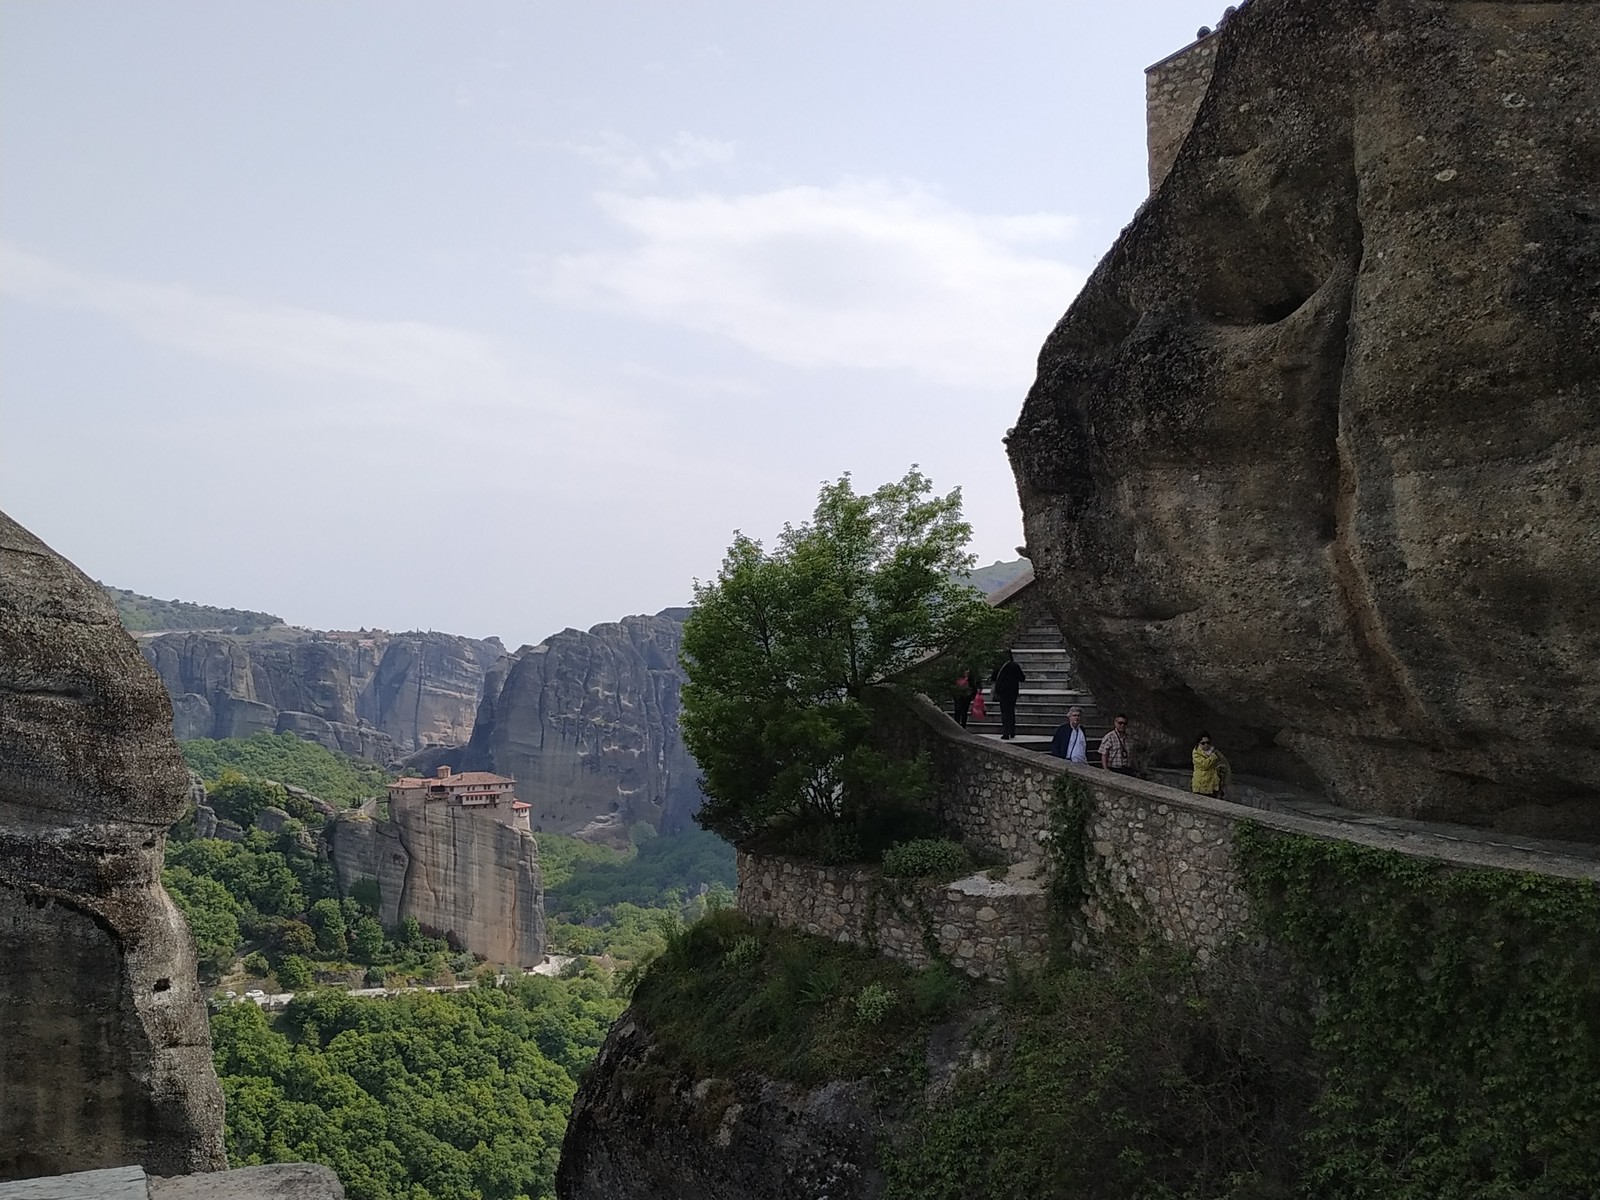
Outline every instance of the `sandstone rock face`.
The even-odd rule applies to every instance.
[[[393,802],[391,821],[380,821],[363,812],[342,814],[329,825],[333,864],[344,895],[361,878],[377,879],[381,895],[380,922],[392,929],[408,916],[440,934],[454,934],[466,948],[494,962],[530,968],[542,961],[545,951],[543,896],[536,839],[527,831],[509,827],[493,812],[419,800]]]
[[[649,1032],[630,1009],[614,1025],[576,1096],[563,1143],[556,1183],[558,1200],[649,1200],[669,1196],[725,1200],[779,1200],[825,1196],[833,1200],[868,1200],[881,1194],[884,1183],[873,1144],[881,1122],[865,1084],[832,1082],[812,1089],[747,1076],[734,1080],[698,1080],[685,1076],[666,1086],[651,1068],[655,1049]]]
[[[0,513],[0,1180],[136,1163],[165,1175],[223,1168],[222,1107],[190,933],[159,882],[166,830],[183,813],[190,782],[172,737],[168,700],[99,586]]]
[[[292,732],[336,750],[384,762],[428,744],[459,745],[468,741],[477,712],[485,671],[506,653],[498,639],[477,640],[437,633],[325,633],[279,628],[248,638],[201,632],[167,634],[144,643],[144,653],[156,667],[173,700],[175,733],[180,737],[247,737],[258,731]]]
[[[523,647],[504,667],[504,680],[495,694],[486,693],[473,736],[460,766],[516,777],[518,797],[531,805],[534,827],[574,834],[588,827],[623,831],[630,822],[647,821],[661,831],[684,827],[699,804],[698,772],[677,731],[682,678],[678,658],[684,610],[668,610],[655,616],[633,616],[581,632],[570,628],[533,647]]]
[[[1242,7],[1219,34],[1213,80],[1170,172],[1112,249],[1040,352],[1039,377],[1008,440],[1035,568],[1097,699],[1134,711],[1184,740],[1207,727],[1239,766],[1312,774],[1339,801],[1366,810],[1592,838],[1600,831],[1600,193],[1600,6],[1588,3],[1478,4],[1397,0],[1275,0]]]

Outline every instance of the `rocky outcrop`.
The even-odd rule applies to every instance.
[[[678,731],[679,692],[683,681],[678,659],[684,610],[674,609],[652,616],[632,616],[582,632],[571,628],[516,653],[503,667],[504,677],[497,691],[486,691],[473,736],[458,768],[488,770],[517,779],[517,796],[532,806],[534,828],[625,840],[629,824],[644,821],[662,831],[684,827],[699,804],[698,774]]]
[[[163,1176],[223,1168],[222,1107],[190,933],[159,882],[166,830],[183,812],[191,783],[172,737],[167,699],[100,587],[8,518],[0,514],[0,1180],[139,1162]]]
[[[529,832],[504,823],[497,811],[416,800],[391,801],[391,820],[383,821],[361,812],[341,815],[330,824],[331,857],[344,895],[362,878],[378,880],[381,899],[379,921],[392,929],[409,916],[439,935],[453,935],[460,945],[492,962],[531,968],[543,961],[545,950],[543,895],[536,840]]]
[[[1218,35],[1214,76],[1170,172],[1103,261],[1041,351],[1038,379],[1008,440],[1036,574],[1098,700],[1134,711],[1182,740],[1207,727],[1239,766],[1312,777],[1343,804],[1370,811],[1591,838],[1600,832],[1600,242],[1600,6],[1585,3],[1469,4],[1407,0],[1275,0],[1243,6]]]
[[[575,1097],[563,1144],[555,1183],[559,1200],[652,1200],[669,1195],[710,1200],[791,1200],[796,1197],[827,1197],[831,1200],[868,1200],[881,1194],[883,1182],[874,1147],[881,1120],[866,1083],[830,1082],[812,1089],[747,1075],[734,1080],[702,1079],[664,1067],[651,1034],[631,1008],[613,1027]]]
[[[177,737],[247,737],[257,732],[291,732],[337,750],[385,763],[428,744],[461,745],[470,737],[487,670],[506,653],[498,639],[479,640],[438,633],[327,633],[276,627],[266,633],[246,638],[206,632],[170,633],[144,643],[144,652],[157,669],[172,698]]]

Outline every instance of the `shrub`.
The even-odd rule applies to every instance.
[[[244,957],[243,962],[244,968],[250,975],[263,978],[269,974],[270,966],[266,956],[259,951],[253,951]]]
[[[739,938],[724,954],[723,961],[730,968],[735,969],[757,962],[762,957],[762,945],[759,938],[751,935]]]
[[[898,1003],[898,993],[893,989],[877,982],[872,982],[863,987],[857,996],[855,1008],[858,1022],[865,1025],[879,1025]]]
[[[281,959],[274,971],[275,976],[283,990],[294,992],[309,987],[313,978],[311,964],[304,958],[298,955],[288,955]]]
[[[945,963],[937,963],[913,977],[911,986],[912,1002],[918,1014],[929,1019],[940,1020],[948,1016],[966,995],[969,987],[968,981]]]
[[[883,874],[888,877],[911,878],[956,877],[971,868],[971,856],[961,844],[948,839],[920,839],[893,845],[883,856]]]

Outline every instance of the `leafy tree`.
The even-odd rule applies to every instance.
[[[182,743],[181,748],[187,764],[207,781],[217,780],[226,769],[250,778],[275,780],[283,784],[302,788],[333,805],[355,805],[368,798],[385,795],[388,773],[377,764],[335,752],[289,733],[271,734],[263,732],[246,739],[198,739]],[[308,820],[307,806],[301,801],[288,810],[292,815]]]
[[[315,933],[316,947],[325,954],[340,955],[346,954],[348,931],[342,907],[336,899],[327,898],[318,901],[312,905],[309,916],[309,922]]]
[[[298,991],[310,986],[313,976],[311,964],[306,958],[296,954],[288,954],[281,959],[274,970],[274,974],[283,988],[289,991]]]
[[[358,961],[369,965],[374,964],[383,952],[385,943],[384,933],[377,920],[370,916],[363,916],[356,921],[350,932],[350,941],[351,949]]]
[[[521,981],[515,991],[486,986],[451,995],[410,994],[393,1000],[364,1000],[326,989],[295,998],[276,1029],[254,1004],[225,1007],[212,1020],[213,1048],[227,1104],[226,1148],[232,1166],[279,1161],[315,1161],[334,1168],[351,1200],[506,1200],[554,1196],[554,1171],[576,1082],[624,1004],[595,979],[552,980],[534,977]]]
[[[209,978],[218,978],[231,968],[240,939],[239,919],[243,910],[226,888],[216,880],[180,866],[163,870],[163,885],[184,915],[196,943],[201,974]]]
[[[930,661],[934,655],[991,656],[1009,627],[1010,614],[991,608],[977,590],[959,581],[974,565],[958,489],[942,497],[933,495],[931,481],[914,467],[903,479],[858,496],[848,474],[822,488],[811,522],[785,526],[773,551],[738,533],[715,582],[695,584],[695,608],[683,630],[684,687],[682,721],[685,741],[701,768],[707,800],[696,817],[700,824],[741,845],[778,829],[832,824],[865,832],[876,815],[912,807],[927,789],[926,763],[898,763],[871,746],[872,714],[869,691],[875,684],[912,689],[949,670]]]
[[[270,807],[284,808],[287,795],[281,787],[264,779],[251,779],[234,770],[226,769],[207,787],[207,800],[219,817],[233,822],[245,828],[250,827],[262,809]]]
[[[279,949],[285,956],[308,956],[316,952],[317,946],[316,936],[310,926],[301,921],[291,920],[280,923],[276,932],[276,938]]]

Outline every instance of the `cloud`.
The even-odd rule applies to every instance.
[[[1071,238],[1076,222],[1060,213],[989,217],[968,214],[920,188],[877,182],[847,182],[830,188],[793,187],[751,195],[637,196],[602,194],[599,205],[636,242],[630,249],[561,256],[536,283],[553,298],[723,336],[770,358],[792,366],[905,369],[936,382],[961,386],[1026,385],[1039,345],[1086,278],[1086,272],[1045,251]]]
[[[310,374],[378,384],[426,399],[487,400],[505,395],[514,385],[507,361],[488,340],[466,331],[416,321],[358,319],[315,309],[200,292],[185,285],[136,281],[68,268],[0,241],[0,290],[24,300],[101,314],[151,341],[228,364],[274,373]]]
[[[619,185],[638,186],[657,182],[665,174],[678,174],[708,166],[722,166],[733,162],[737,144],[679,131],[668,145],[648,149],[628,138],[612,131],[599,134],[596,140],[584,143],[560,143],[561,147],[611,173]]]

